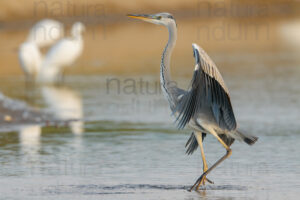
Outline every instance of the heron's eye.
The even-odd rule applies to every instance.
[[[157,16],[156,19],[159,20],[161,19],[161,16]]]

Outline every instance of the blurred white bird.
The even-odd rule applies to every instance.
[[[39,75],[39,81],[44,82],[54,82],[59,80],[62,76],[63,71],[65,67],[72,65],[77,58],[81,55],[83,48],[83,44],[82,33],[85,29],[84,25],[80,22],[76,22],[72,27],[71,34],[72,36],[69,38],[65,38],[60,40],[53,46],[50,49],[47,53],[41,66],[41,72]]]
[[[31,29],[28,37],[26,41],[20,45],[18,54],[20,65],[26,76],[27,81],[36,79],[39,73],[43,58],[41,53],[38,47],[44,47],[52,44],[63,36],[64,32],[64,28],[63,24],[57,21],[49,19],[44,19],[35,24]]]
[[[41,64],[42,62],[42,56],[39,49],[35,43],[33,42],[25,42],[20,45],[18,54],[19,60],[21,67],[25,74],[27,81],[30,80],[35,80],[39,73]]]
[[[32,42],[33,42],[39,47],[45,47],[51,45],[64,36],[64,26],[62,23],[55,20],[49,19],[43,19],[34,25],[31,29],[28,36],[27,41]]]
[[[300,29],[300,19],[295,19],[297,20],[290,20],[287,22],[281,23],[280,27],[279,25],[279,31],[280,35],[285,41],[284,40],[284,45],[288,45],[293,48],[299,49],[300,47],[300,39],[299,35]]]

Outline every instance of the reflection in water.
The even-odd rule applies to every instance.
[[[24,126],[20,128],[19,133],[20,145],[21,143],[22,150],[24,153],[28,153],[30,155],[35,155],[39,149],[40,147],[41,125],[29,125],[28,126]]]
[[[72,133],[77,134],[81,134],[83,131],[83,121],[81,120],[83,116],[82,101],[80,96],[70,89],[65,87],[45,86],[42,89],[42,95],[46,104],[47,104],[49,111],[59,120],[72,120],[69,124],[70,130],[71,128]]]

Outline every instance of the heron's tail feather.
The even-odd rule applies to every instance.
[[[237,129],[235,133],[240,137],[241,141],[242,140],[249,145],[253,145],[258,139],[258,137],[242,133],[239,131]]]
[[[185,146],[187,148],[186,153],[186,154],[191,155],[198,147],[198,142],[195,136],[194,132],[193,132],[187,142]],[[202,133],[202,142],[203,140],[206,135],[205,133]]]

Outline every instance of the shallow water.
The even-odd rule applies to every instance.
[[[300,127],[299,119],[300,91],[300,63],[298,51],[294,49],[274,49],[267,47],[269,51],[247,52],[232,52],[227,50],[214,53],[213,57],[218,65],[230,90],[235,113],[240,128],[259,137],[259,141],[252,147],[237,142],[232,145],[233,155],[207,176],[216,184],[208,184],[198,192],[188,192],[187,188],[201,175],[202,169],[201,155],[198,151],[191,156],[186,156],[184,146],[190,134],[190,130],[176,131],[167,103],[160,92],[158,73],[138,73],[134,75],[112,75],[108,73],[103,75],[67,75],[64,86],[48,86],[25,89],[23,76],[3,76],[0,81],[0,90],[7,96],[27,102],[30,106],[44,110],[61,120],[82,119],[57,127],[24,126],[18,131],[0,133],[0,199],[64,199],[68,198],[77,199],[230,199],[298,199],[300,195],[300,161],[299,157]],[[208,164],[211,165],[225,153],[224,148],[211,136],[207,136],[204,145]],[[187,86],[192,74],[192,66],[174,74],[174,78],[182,88]]]
[[[201,158],[199,152],[191,156],[186,156],[184,146],[190,131],[177,131],[174,127],[168,108],[161,94],[132,94],[122,91],[124,81],[129,79],[139,81],[141,77],[114,77],[120,80],[120,94],[117,88],[108,91],[106,81],[112,76],[92,76],[87,79],[81,76],[69,76],[64,87],[51,87],[50,92],[55,94],[55,98],[49,98],[49,88],[36,88],[34,94],[35,102],[29,101],[32,106],[39,106],[59,114],[64,110],[77,110],[74,115],[83,114],[84,122],[75,122],[75,128],[41,128],[37,126],[27,127],[18,132],[2,133],[0,138],[1,190],[1,197],[26,197],[30,199],[46,199],[50,198],[61,199],[69,198],[80,199],[158,199],[196,199],[203,197],[210,199],[297,199],[300,187],[298,177],[300,173],[299,146],[300,136],[299,113],[297,108],[300,104],[299,95],[300,86],[296,84],[300,74],[299,69],[292,65],[282,72],[280,67],[273,66],[274,70],[273,81],[268,77],[257,79],[259,75],[264,73],[269,68],[261,66],[252,73],[253,67],[237,69],[225,78],[232,92],[233,105],[241,128],[259,136],[259,141],[252,147],[236,142],[232,148],[234,154],[208,176],[215,184],[206,186],[206,190],[191,193],[186,190],[201,173]],[[210,136],[205,139],[205,152],[210,165],[224,154],[224,149]],[[22,93],[17,91],[22,82],[15,84],[12,79],[2,80],[10,88],[15,86],[12,96]],[[155,90],[157,77],[147,76],[142,79],[149,82],[149,88]],[[189,80],[179,79],[183,85]],[[68,104],[67,108],[59,105],[63,104]]]

